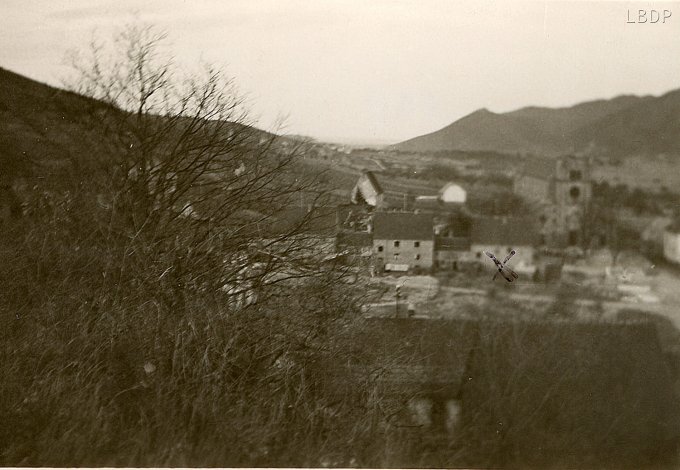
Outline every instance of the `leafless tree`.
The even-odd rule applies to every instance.
[[[288,215],[280,213],[284,208],[300,205],[314,209],[324,200],[317,176],[305,171],[297,161],[306,144],[259,130],[250,121],[244,98],[239,94],[233,82],[217,69],[206,65],[201,77],[182,77],[163,48],[165,35],[148,26],[133,25],[124,29],[111,44],[93,40],[87,53],[72,53],[75,76],[71,80],[73,90],[92,99],[86,118],[96,164],[100,178],[97,199],[109,211],[103,229],[111,237],[125,240],[124,258],[138,252],[137,245],[163,253],[173,253],[175,258],[161,265],[145,282],[153,283],[164,278],[213,291],[226,284],[233,295],[242,295],[240,286],[251,289],[276,273],[276,283],[318,272],[318,237],[310,237],[306,230],[318,215],[313,209],[293,223],[277,223],[277,218],[286,221]],[[258,269],[251,269],[255,259],[259,259]]]
[[[64,104],[63,113],[90,149],[89,155],[73,155],[69,176],[36,188],[27,200],[26,217],[0,238],[3,291],[0,302],[3,315],[0,394],[4,398],[0,414],[0,460],[3,464],[179,466],[320,465],[332,434],[320,430],[355,426],[356,404],[350,404],[338,415],[328,415],[325,396],[310,367],[321,358],[341,358],[345,350],[336,333],[353,327],[363,291],[358,286],[346,287],[346,271],[324,254],[329,211],[318,210],[326,200],[318,178],[297,161],[305,145],[255,128],[232,81],[213,67],[184,79],[163,48],[164,35],[147,26],[129,26],[111,43],[93,41],[88,51],[72,55],[75,73],[70,88],[81,95]]]

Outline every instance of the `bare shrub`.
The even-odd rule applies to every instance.
[[[353,327],[363,290],[344,285],[347,269],[323,262],[324,237],[309,229],[320,223],[324,194],[316,175],[305,172],[296,160],[306,146],[253,128],[233,83],[212,67],[201,77],[182,78],[173,63],[162,54],[163,35],[148,27],[130,26],[109,47],[104,42],[93,42],[89,54],[75,55],[74,90],[92,99],[64,103],[65,109],[92,150],[89,155],[72,155],[70,171],[26,190],[26,216],[0,236],[2,326],[0,408],[0,460],[4,465],[93,466],[180,466],[321,465],[332,435],[328,430],[352,429],[362,425],[352,403],[339,414],[328,414],[326,397],[309,368],[324,357],[340,361],[345,350],[335,333]],[[305,208],[297,219],[285,216],[285,210],[302,202]]]

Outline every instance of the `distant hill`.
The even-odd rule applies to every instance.
[[[581,152],[612,156],[654,153],[680,153],[680,89],[658,97],[625,95],[608,100],[591,101],[564,108],[527,107],[512,112],[497,114],[484,109],[474,112],[435,132],[408,140],[393,146],[396,150],[413,151],[439,151],[443,150],[482,151],[544,155],[556,155],[574,152]]]
[[[599,120],[592,126],[583,126],[572,135],[576,149],[612,155],[651,154],[665,153],[670,154],[680,154],[680,89],[665,94],[659,97],[646,99],[619,111],[608,115]]]

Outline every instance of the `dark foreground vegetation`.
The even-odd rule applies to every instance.
[[[324,205],[324,188],[296,162],[304,147],[250,127],[237,94],[218,72],[208,69],[203,78],[182,79],[162,58],[162,38],[149,28],[127,28],[110,56],[103,44],[94,43],[93,55],[76,57],[78,95],[61,95],[58,115],[79,151],[53,166],[15,164],[25,183],[17,185],[23,204],[22,215],[3,224],[0,236],[0,464],[7,466],[276,466],[622,468],[666,467],[675,463],[679,427],[673,376],[659,347],[655,328],[646,323],[496,322],[492,312],[478,312],[480,319],[463,321],[373,320],[360,317],[364,289],[348,282],[346,269],[324,261],[321,246],[327,241],[312,230],[318,208]],[[280,221],[301,200],[306,204],[301,219]]]
[[[365,422],[346,412],[331,418],[312,376],[304,373],[311,361],[341,356],[344,349],[333,336],[352,326],[361,292],[343,285],[343,270],[320,266],[317,242],[305,232],[323,198],[314,178],[295,166],[301,147],[283,148],[274,136],[250,127],[238,96],[218,72],[208,68],[202,78],[183,78],[162,58],[161,39],[151,28],[126,28],[110,56],[102,44],[94,44],[92,54],[77,56],[76,90],[89,98],[69,95],[59,102],[58,116],[67,121],[72,135],[90,151],[71,154],[54,169],[35,164],[20,190],[24,215],[4,225],[0,239],[2,335],[0,350],[0,464],[6,465],[57,466],[181,466],[318,465],[333,441],[328,432],[356,433],[360,443]],[[296,223],[276,228],[277,214],[304,197],[313,209]]]

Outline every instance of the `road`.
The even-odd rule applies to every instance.
[[[614,317],[620,309],[634,309],[661,314],[670,318],[680,330],[680,281],[675,274],[669,271],[659,272],[655,279],[658,284],[652,287],[662,301],[658,303],[645,303],[618,301],[603,301],[602,306],[607,317]],[[444,302],[454,309],[458,303],[463,303],[472,298],[481,298],[487,296],[487,291],[482,289],[440,286],[440,295],[436,303]],[[504,292],[498,294],[512,300],[534,304],[549,304],[555,300],[554,296],[533,294]],[[582,306],[592,306],[596,304],[596,300],[586,299],[579,299],[574,302]],[[419,311],[426,311],[427,303],[419,304]]]

